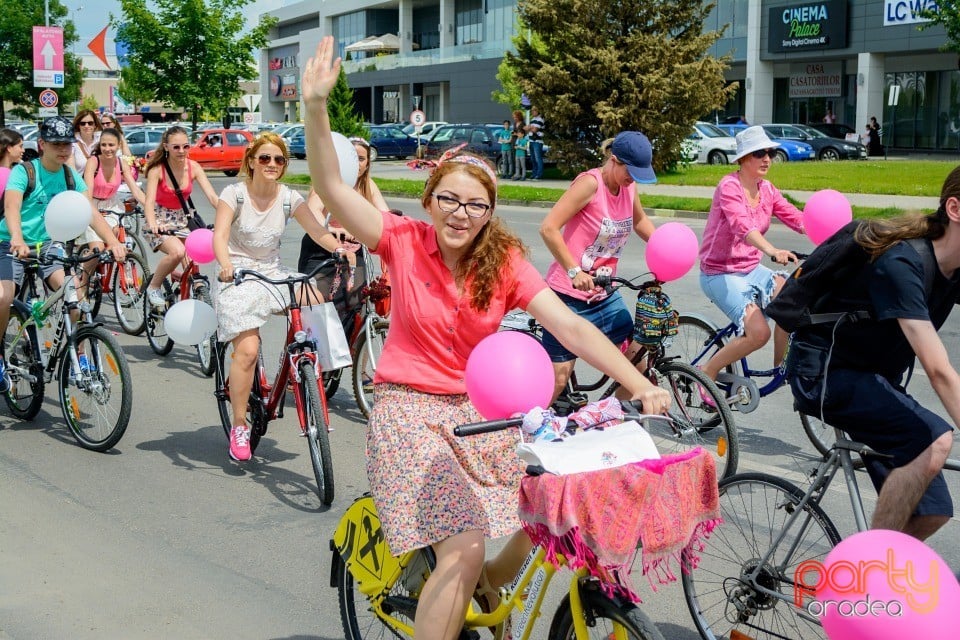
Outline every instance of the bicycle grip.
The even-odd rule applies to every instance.
[[[522,424],[523,418],[509,418],[507,419],[493,420],[489,421],[460,425],[454,428],[454,434],[458,437],[463,437],[498,431],[513,427],[518,427]]]
[[[593,277],[594,285],[598,287],[605,288],[611,285],[611,276],[605,275],[597,275]]]

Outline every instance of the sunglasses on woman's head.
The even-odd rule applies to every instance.
[[[765,149],[752,152],[753,157],[758,159],[762,159],[766,156],[770,157],[771,159],[776,157],[777,153],[776,149]]]
[[[257,161],[260,165],[265,166],[269,165],[272,159],[278,166],[285,166],[287,159],[282,155],[261,154],[256,157]]]

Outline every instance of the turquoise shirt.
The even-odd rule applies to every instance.
[[[504,128],[499,131],[497,135],[497,140],[500,144],[501,152],[505,152],[511,150],[512,146],[512,129]]]
[[[53,173],[46,170],[38,159],[33,161],[36,175],[36,183],[33,190],[21,204],[21,227],[24,240],[27,245],[51,241],[45,226],[44,216],[47,206],[54,196],[68,189],[62,167]],[[12,170],[6,187],[7,191],[25,192],[28,180],[26,171],[22,165],[16,165]],[[67,169],[72,172],[76,191],[85,193],[86,185],[82,177],[71,167]],[[6,218],[0,221],[0,240],[9,242],[11,238]]]

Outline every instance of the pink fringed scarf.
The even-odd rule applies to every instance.
[[[618,593],[634,602],[640,601],[629,578],[629,566],[636,552],[638,540],[642,540],[642,568],[654,590],[653,574],[661,584],[677,580],[671,565],[674,561],[681,566],[684,550],[695,568],[703,541],[720,522],[718,491],[715,464],[709,453],[699,448],[689,452],[598,471],[562,476],[548,474],[523,477],[521,486],[519,514],[524,528],[535,544],[544,546],[551,561],[561,553],[573,569],[585,567],[603,583],[605,591]]]

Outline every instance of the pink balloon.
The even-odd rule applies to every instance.
[[[484,418],[490,420],[506,418],[516,413],[524,413],[536,406],[545,407],[549,405],[554,390],[554,371],[549,356],[537,340],[525,333],[507,330],[491,334],[479,342],[469,356],[466,367],[465,378],[468,396],[475,407]]]
[[[678,222],[669,222],[656,228],[649,238],[646,248],[646,261],[649,269],[659,281],[666,282],[678,279],[687,273],[697,260],[699,248],[696,235],[690,227]]]
[[[8,181],[10,173],[10,169],[6,167],[0,167],[0,195],[5,191],[5,187]]]
[[[798,566],[796,577],[804,608],[821,620],[825,632],[830,640],[878,640],[890,638],[913,637],[928,640],[945,640],[956,637],[960,618],[960,585],[945,562],[927,545],[913,537],[896,531],[870,530],[849,536],[831,550],[822,564],[809,561]]]
[[[213,247],[213,231],[205,228],[193,230],[188,236],[185,241],[185,249],[188,256],[193,260],[199,264],[205,264],[211,262],[215,259],[215,255]]]
[[[853,219],[851,206],[845,195],[835,190],[828,189],[815,192],[808,200],[803,208],[804,228],[811,241],[818,245],[828,238]]]

